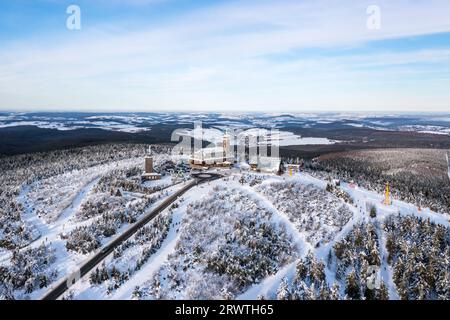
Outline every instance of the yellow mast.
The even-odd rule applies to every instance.
[[[384,204],[387,205],[391,205],[390,190],[390,186],[388,182],[386,185],[385,193],[385,197]]]

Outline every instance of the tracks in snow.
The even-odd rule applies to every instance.
[[[50,225],[42,221],[43,220],[29,212],[29,214],[35,217],[26,217],[32,220],[31,222],[39,231],[41,235],[40,237],[31,243],[25,248],[33,247],[37,247],[46,242],[51,242],[58,239],[60,233],[63,232],[69,231],[79,225],[75,225],[67,229],[65,227],[66,224],[80,208],[87,195],[99,181],[100,177],[96,177],[95,179],[91,181],[82,188],[77,194],[70,205],[63,210],[58,216],[57,220]]]

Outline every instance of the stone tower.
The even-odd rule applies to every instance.
[[[151,157],[145,157],[145,173],[153,173],[153,158]]]

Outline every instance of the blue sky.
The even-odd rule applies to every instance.
[[[60,111],[252,111],[278,112],[331,111],[385,112],[450,111],[450,2],[446,0],[255,0],[251,1],[161,0],[5,0],[0,2],[0,110],[14,111],[37,110]],[[71,31],[66,28],[66,7],[76,3],[81,9],[81,30]],[[381,11],[381,29],[369,30],[365,23],[369,17],[366,10],[369,5],[377,5]]]

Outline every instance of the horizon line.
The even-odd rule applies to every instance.
[[[376,111],[372,110],[362,111],[349,110],[331,111],[278,111],[216,111],[186,110],[178,110],[174,109],[170,110],[134,111],[123,111],[101,110],[86,111],[82,110],[70,110],[58,111],[45,109],[39,110],[19,110],[17,111],[0,109],[0,113],[21,114],[44,113],[72,113],[99,114],[103,113],[126,114],[142,114],[155,113],[155,114],[168,113],[203,114],[341,114],[345,113],[354,114],[389,114],[393,115],[424,114],[450,114],[450,111]]]

